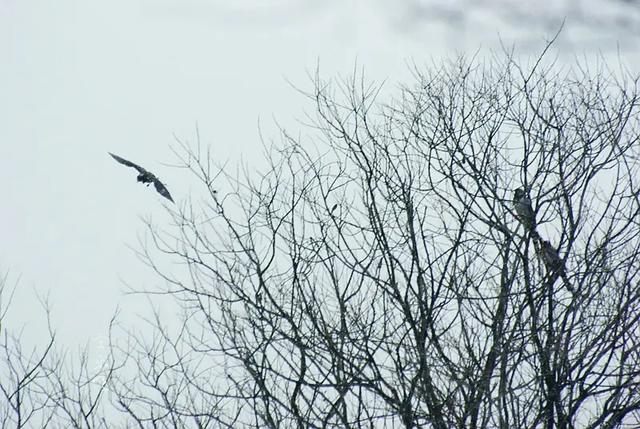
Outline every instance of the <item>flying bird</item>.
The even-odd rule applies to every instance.
[[[530,199],[523,188],[518,188],[514,190],[513,203],[514,209],[519,220],[527,230],[529,230],[534,238],[540,237],[536,230],[537,223],[536,225],[535,213],[532,207],[532,204]]]
[[[137,177],[137,181],[144,183],[148,186],[153,183],[158,193],[172,202],[174,202],[169,192],[163,183],[154,175],[148,171],[134,163],[116,155],[111,153],[109,153],[116,161],[126,166],[135,168],[139,173]]]

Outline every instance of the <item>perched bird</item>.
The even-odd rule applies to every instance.
[[[530,231],[534,238],[539,238],[539,235],[536,230],[537,223],[536,225],[535,213],[530,199],[523,188],[518,188],[514,190],[513,203],[514,209],[519,221],[522,223],[526,230]]]
[[[573,293],[575,291],[568,280],[563,260],[559,256],[558,252],[548,240],[540,240],[540,246],[538,250],[540,258],[541,258],[547,270],[550,275],[561,276],[568,290]]]
[[[548,271],[553,272],[558,272],[560,273],[564,271],[563,263],[557,251],[549,241],[545,240],[540,240],[540,247],[539,252],[542,260],[547,268]]]
[[[143,168],[132,162],[111,153],[109,153],[116,161],[126,166],[135,168],[139,173],[137,177],[137,181],[144,183],[148,186],[153,183],[158,193],[172,202],[174,202],[169,192],[163,183],[154,175]]]

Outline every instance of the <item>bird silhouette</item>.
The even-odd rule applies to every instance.
[[[137,181],[144,183],[148,186],[153,183],[158,193],[172,202],[174,202],[169,192],[164,184],[154,175],[145,169],[134,163],[116,155],[109,152],[109,156],[110,155],[118,162],[126,166],[135,168],[139,173],[137,177]]]
[[[536,225],[535,213],[530,199],[523,188],[514,189],[513,204],[518,220],[522,223],[526,230],[530,231],[534,239],[540,237],[536,230],[537,223]]]
[[[565,287],[572,293],[574,293],[574,289],[570,283],[566,272],[565,265],[556,248],[547,240],[540,240],[540,247],[538,251],[541,258],[546,268],[549,275],[557,277],[558,276],[562,277]]]
[[[545,240],[541,240],[540,247],[540,256],[548,270],[553,273],[557,272],[564,275],[564,265],[557,251],[549,241]]]

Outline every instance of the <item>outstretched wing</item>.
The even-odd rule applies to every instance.
[[[154,179],[154,185],[158,193],[159,193],[163,196],[168,199],[172,202],[174,202],[169,192],[165,186],[159,179],[155,178]]]
[[[145,169],[130,161],[111,153],[109,153],[116,161],[126,166],[135,168],[138,172],[143,173],[147,172],[146,171]]]

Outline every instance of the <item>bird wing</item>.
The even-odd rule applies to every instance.
[[[517,203],[516,207],[520,212],[519,214],[529,219],[534,220],[535,218],[535,213],[532,207],[531,202],[528,198],[523,198]]]
[[[135,168],[135,169],[141,173],[145,173],[146,171],[145,169],[130,161],[111,153],[109,153],[116,161],[126,166]]]
[[[530,199],[525,196],[514,202],[514,208],[516,213],[520,220],[526,227],[534,230],[536,226],[535,213],[532,207]]]
[[[168,199],[172,202],[174,202],[169,192],[165,186],[159,179],[155,178],[154,179],[154,185],[158,193],[159,193],[163,196]]]

